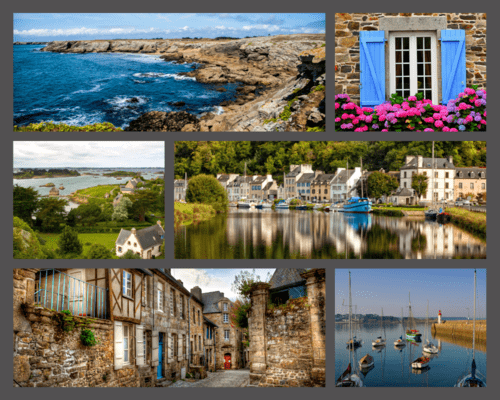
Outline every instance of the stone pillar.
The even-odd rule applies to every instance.
[[[251,306],[249,320],[249,333],[250,347],[249,351],[250,361],[250,385],[258,385],[264,377],[266,373],[266,338],[265,319],[269,290],[269,285],[265,283],[257,283],[251,291]]]
[[[326,308],[325,285],[325,269],[313,269],[300,274],[306,281],[308,301],[310,305],[310,317],[311,335],[313,354],[313,367],[311,371],[311,378],[314,383],[319,386],[325,386],[326,374]]]

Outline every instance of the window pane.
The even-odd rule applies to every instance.
[[[404,96],[402,97],[406,98],[410,96],[410,92],[411,91],[407,90],[404,92]]]
[[[401,76],[402,74],[402,65],[400,64],[396,64],[396,76]]]
[[[402,89],[402,78],[396,78],[396,89]]]
[[[124,350],[124,362],[128,362],[129,361],[128,350]]]
[[[431,100],[432,100],[432,91],[428,90],[426,92],[425,98]]]
[[[423,62],[423,51],[417,50],[417,62]]]
[[[410,89],[410,79],[409,77],[405,77],[404,80],[404,89]]]
[[[423,38],[419,37],[417,39],[417,49],[422,49],[423,47]]]
[[[431,89],[432,87],[432,80],[430,76],[429,76],[425,78],[426,85],[426,89]]]
[[[432,75],[431,70],[431,65],[433,64],[425,64],[425,75],[430,76]]]
[[[403,62],[409,62],[410,60],[409,51],[404,51],[403,54]]]
[[[425,51],[425,61],[430,63],[431,61],[431,51],[429,50],[430,51]]]
[[[402,58],[401,53],[400,51],[396,51],[396,63],[400,63],[402,62]]]
[[[425,48],[427,49],[431,49],[431,39],[430,37],[426,37],[425,40]]]
[[[395,46],[396,46],[395,48],[399,50],[400,48],[401,50],[401,38],[395,38]]]
[[[419,90],[424,89],[425,89],[425,81],[423,77],[419,77],[417,82],[418,88]]]
[[[410,74],[410,66],[409,64],[405,64],[404,67],[404,74],[405,76],[409,76]]]
[[[423,75],[424,71],[423,64],[418,64],[417,67],[417,76],[419,76],[419,77]]]
[[[403,48],[405,49],[409,49],[409,39],[410,38],[406,37],[404,38],[403,39]]]

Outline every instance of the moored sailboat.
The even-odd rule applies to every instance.
[[[382,307],[381,320],[381,333],[382,335],[382,329],[384,332],[384,338],[380,335],[373,341],[372,342],[372,346],[376,347],[381,346],[385,346],[386,342],[385,335],[385,329],[383,329],[383,309]]]
[[[414,327],[414,320],[411,308],[410,292],[409,294],[409,329],[406,330],[406,337],[407,339],[420,340],[421,336],[421,335],[417,329],[413,329]]]
[[[394,345],[398,347],[403,347],[407,345],[403,339],[404,330],[403,323],[403,309],[402,307],[401,320],[401,325],[403,334],[401,335],[399,339],[397,339],[394,343]]]
[[[423,352],[433,354],[437,354],[439,351],[438,347],[433,344],[429,339],[428,336],[426,336],[427,340],[426,339],[426,344],[423,345]],[[425,334],[427,335],[428,323],[428,311],[429,305],[427,304],[426,324],[425,330]]]

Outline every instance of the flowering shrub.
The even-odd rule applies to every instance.
[[[486,90],[478,90],[476,85],[471,88],[467,88],[455,99],[449,101],[447,105],[434,105],[429,99],[423,99],[423,93],[419,93],[406,99],[396,94],[391,95],[391,100],[383,103],[374,108],[366,107],[360,107],[350,101],[350,97],[346,94],[335,95],[335,130],[360,132],[369,131],[380,131],[384,132],[393,131],[399,132],[403,131],[430,132],[486,131]]]

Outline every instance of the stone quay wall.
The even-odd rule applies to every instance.
[[[249,319],[250,357],[250,385],[264,387],[320,387],[326,385],[326,323],[325,288],[325,269],[314,269],[300,274],[306,279],[307,297],[289,300],[286,305],[279,307],[268,304],[269,296],[269,288],[267,284],[260,284],[255,286],[251,294],[252,305]]]
[[[473,335],[473,320],[461,320],[459,321],[446,321],[441,324],[432,324],[432,333],[438,336],[445,336],[472,341]],[[476,321],[476,329],[475,336],[476,342],[481,342],[486,343],[487,333],[487,325],[485,319],[480,321]]]
[[[391,17],[446,17],[446,29],[464,29],[466,36],[466,86],[477,85],[482,89],[486,89],[486,13],[335,13],[335,94],[348,94],[353,102],[359,105],[360,95],[360,64],[359,31],[379,31],[382,18]],[[392,93],[386,93],[387,98]]]

